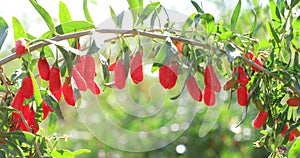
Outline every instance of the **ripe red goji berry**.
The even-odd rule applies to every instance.
[[[76,67],[73,67],[72,74],[74,76],[72,76],[75,81],[76,84],[78,89],[82,91],[86,91],[87,90],[87,86],[86,82],[79,72],[78,71]]]
[[[281,134],[284,139],[286,136],[285,134],[289,127],[289,126],[287,123],[284,128],[280,133]],[[293,141],[295,137],[295,135],[292,131],[288,134],[289,136],[288,142],[289,141]]]
[[[263,67],[264,64],[261,62],[259,58],[255,57],[253,53],[251,52],[247,52],[249,53],[245,53],[245,58],[252,60],[257,64],[262,67]],[[251,67],[254,71],[259,72],[260,70],[254,66],[251,65]]]
[[[249,78],[245,71],[243,67],[239,65],[238,67],[234,67],[233,75],[234,74],[238,73],[238,76],[237,81],[242,85],[246,85],[248,83],[249,79]]]
[[[44,101],[42,101],[42,106],[43,116],[42,120],[46,119],[49,113],[50,112],[54,112],[48,104]]]
[[[290,98],[287,100],[287,104],[290,106],[299,106],[300,104],[300,98],[292,97],[294,98]]]
[[[210,89],[205,86],[204,89],[204,95],[203,93],[204,97],[204,102],[207,106],[211,106],[215,105],[216,101],[216,96],[214,91]]]
[[[84,76],[85,67],[86,59],[85,60],[86,56],[78,56],[76,65],[75,66],[80,74],[82,75],[80,76]]]
[[[199,102],[203,101],[202,100],[202,94],[201,89],[200,89],[198,84],[195,79],[194,76],[191,75],[187,80],[186,82],[186,86],[188,90],[189,93],[193,99]]]
[[[126,69],[125,67],[121,61],[117,61],[114,69],[114,78],[115,86],[119,89],[123,89],[125,87],[126,83]]]
[[[27,106],[23,106],[22,111],[22,112],[27,123],[30,129],[27,129],[27,128],[23,122],[22,121],[20,128],[21,126],[22,131],[33,131],[31,132],[35,133],[39,130],[39,126],[38,126],[36,121],[35,118],[35,111],[31,109],[29,105],[25,105]]]
[[[27,99],[31,98],[34,94],[34,89],[32,80],[30,76],[28,76],[24,78],[22,82],[22,86],[20,90],[21,90],[25,99]]]
[[[133,82],[136,84],[140,83],[143,79],[143,72],[142,59],[142,55],[141,53],[137,53],[132,59],[130,65],[130,74]]]
[[[114,62],[113,63],[109,65],[108,70],[109,71],[114,71],[115,65],[116,65],[116,61]]]
[[[207,66],[204,73],[204,79],[205,85],[207,88],[212,90],[216,92],[220,92],[221,88],[221,84],[218,78],[217,77],[212,65],[211,64]]]
[[[260,111],[254,120],[253,124],[255,129],[261,128],[265,123],[267,119],[268,115],[268,112],[264,111]]]
[[[170,89],[174,87],[176,83],[177,79],[178,69],[178,64],[176,63],[173,64],[175,65],[169,66],[169,63],[167,63],[167,64],[161,67],[160,66],[159,73],[159,79],[162,86],[166,89]]]
[[[98,95],[102,92],[101,91],[99,86],[94,80],[92,83],[91,81],[88,85],[89,90],[90,89],[93,94]]]
[[[96,70],[95,66],[95,62],[93,56],[89,55],[87,56],[85,56],[84,72],[84,74],[82,74],[83,78],[85,79],[86,83],[93,82],[96,74],[95,70]]]
[[[227,81],[223,87],[223,89],[227,91],[228,90],[237,85],[238,82],[233,78],[231,78],[231,79]]]
[[[50,90],[51,92],[55,92],[60,89],[61,89],[62,84],[61,86],[60,71],[61,70],[53,65],[51,69],[50,68],[49,83]]]
[[[25,39],[21,38],[20,38],[16,41],[15,46],[15,48],[16,54],[21,55],[25,54],[26,52],[26,43]]]
[[[74,94],[74,93],[71,86],[66,84],[64,86],[63,84],[62,90],[64,97],[65,100],[67,104],[72,105],[70,106],[74,106],[76,104],[76,100]]]
[[[20,111],[21,110],[25,99],[23,95],[22,91],[19,90],[16,94],[16,95],[13,99],[13,100],[11,104],[12,107]]]
[[[237,97],[239,105],[244,106],[246,106],[248,103],[248,91],[247,87],[243,86],[242,86],[238,88],[237,91]]]
[[[57,102],[60,102],[61,97],[62,93],[61,89],[58,90],[54,92],[51,92],[54,97],[56,98]]]
[[[38,69],[41,79],[48,81],[49,79],[50,71],[50,67],[48,61],[47,62],[46,58],[40,58],[38,62]]]

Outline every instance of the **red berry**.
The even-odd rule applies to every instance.
[[[71,86],[69,85],[63,85],[62,90],[64,97],[65,100],[67,104],[72,105],[70,106],[74,106],[76,102],[76,100],[74,94],[74,93]]]
[[[299,106],[300,104],[300,98],[293,97],[295,98],[290,98],[287,100],[287,104],[290,106]]]
[[[110,64],[108,68],[108,71],[114,71],[114,70],[116,63],[115,61],[114,63]]]
[[[54,112],[50,107],[45,101],[42,101],[42,107],[43,115],[43,119],[42,120],[46,119],[47,115],[48,117],[49,112]]]
[[[143,72],[142,59],[142,55],[141,53],[137,53],[132,59],[130,65],[130,71],[131,77],[134,83],[137,84],[143,80]]]
[[[126,83],[126,69],[122,62],[121,61],[117,61],[114,69],[114,78],[115,86],[119,89],[123,89],[125,87]]]
[[[86,91],[87,90],[87,86],[86,82],[79,72],[78,71],[76,67],[73,67],[72,74],[74,76],[72,76],[75,81],[76,84],[78,89],[82,91]]]
[[[41,78],[44,80],[48,81],[49,79],[50,71],[50,67],[48,61],[47,62],[46,58],[40,58],[38,62],[38,70]]]
[[[61,86],[60,71],[60,69],[54,66],[52,66],[51,70],[50,68],[49,83],[50,90],[51,92],[55,92],[60,89],[61,89],[62,84]]]
[[[24,78],[22,82],[22,86],[20,90],[21,91],[22,91],[24,98],[27,99],[31,98],[34,94],[34,89],[32,80],[30,76],[28,76]]]
[[[94,81],[93,81],[88,84],[88,88],[90,89],[93,94],[98,95],[99,95],[101,91],[99,85]]]
[[[26,52],[26,43],[25,39],[21,38],[20,38],[16,41],[15,46],[15,48],[16,54],[21,55],[25,54]]]
[[[254,124],[253,122],[254,125],[254,128],[257,129],[262,127],[266,121],[268,116],[268,112],[264,111],[261,111],[261,113],[260,111],[254,120]]]
[[[285,134],[289,127],[287,123],[285,126],[285,128],[279,133],[281,134],[283,138],[285,138]],[[289,137],[288,141],[293,141],[295,137],[295,135],[292,130],[288,135],[289,135]]]
[[[22,91],[19,90],[16,94],[16,95],[13,100],[11,104],[12,107],[18,110],[21,110],[25,99],[23,95]]]
[[[242,86],[238,88],[237,91],[237,97],[239,105],[244,106],[246,106],[248,103],[248,91],[247,87],[243,86]]]
[[[76,65],[75,65],[79,73],[83,76],[84,74],[85,68],[86,58],[85,60],[86,56],[78,56]]]
[[[60,102],[61,97],[62,93],[61,89],[58,90],[54,92],[51,92],[54,97],[56,98],[57,102]]]
[[[83,70],[84,74],[82,75],[84,79],[85,79],[87,83],[90,82],[94,81],[95,75],[96,75],[95,70],[96,70],[95,66],[95,62],[93,56],[89,55],[87,56],[85,56],[85,60],[84,71]]]
[[[212,90],[216,92],[220,92],[221,88],[221,85],[219,79],[217,77],[212,65],[211,64],[207,66],[204,73],[204,81],[207,88]]]
[[[194,76],[191,75],[187,80],[186,82],[186,86],[188,90],[189,93],[193,99],[199,102],[203,101],[202,100],[202,94],[201,90],[198,85],[198,84],[195,79]]]
[[[223,87],[223,89],[227,91],[228,90],[237,85],[237,81],[233,78],[231,78],[231,79],[227,81]]]
[[[22,122],[20,126],[20,127],[22,130],[23,131],[29,131],[29,130],[33,132],[34,133],[35,133],[39,130],[39,126],[38,126],[36,121],[35,118],[35,114],[34,110],[31,109],[29,105],[27,105],[22,108],[22,112],[27,123],[30,129],[28,130],[24,123]]]
[[[233,73],[234,74],[238,73],[238,77],[237,81],[242,85],[246,85],[248,83],[249,79],[243,67],[241,66],[237,66],[239,67],[235,67]]]
[[[211,106],[215,105],[216,101],[216,96],[214,91],[210,89],[205,86],[204,89],[204,95],[203,93],[204,97],[204,102],[207,106]]]
[[[183,43],[178,41],[176,43],[177,50],[180,52],[182,52],[183,48]]]
[[[168,62],[167,64],[161,67],[160,66],[159,73],[159,79],[162,86],[166,89],[170,89],[174,87],[176,83],[177,79],[178,70],[178,66],[177,63],[176,63],[170,67]]]
[[[257,64],[262,67],[263,67],[263,63],[258,59],[260,58],[255,57],[253,53],[251,52],[247,52],[249,53],[245,53],[245,58],[252,60]],[[251,66],[251,67],[254,71],[259,72],[260,70],[254,66]]]

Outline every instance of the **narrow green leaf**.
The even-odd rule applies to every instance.
[[[220,41],[223,40],[229,39],[233,37],[233,35],[234,35],[232,31],[227,31],[229,32],[224,32],[220,34],[219,39]]]
[[[299,2],[300,0],[291,0],[291,8],[295,7]]]
[[[155,24],[155,21],[159,14],[161,10],[162,6],[163,5],[159,5],[154,11],[151,18],[150,25],[151,29],[153,29]]]
[[[61,43],[48,39],[44,39],[44,41],[46,41],[57,46],[57,47],[61,47],[65,49],[67,51],[69,51],[73,53],[73,54],[80,55],[84,55],[77,49],[73,48],[68,45],[64,45]]]
[[[97,46],[95,40],[93,40],[92,44],[89,49],[87,53],[86,54],[86,55],[90,55],[96,53],[98,51],[99,51],[100,48]]]
[[[69,52],[62,47],[58,46],[57,48],[59,49],[63,56],[64,60],[65,63],[66,61],[67,68],[70,75],[72,75],[72,67],[73,69],[72,58],[70,56]]]
[[[266,25],[267,27],[268,33],[269,31],[270,38],[275,40],[277,44],[280,43],[280,40],[277,34],[270,21],[267,21]]]
[[[241,8],[241,0],[239,0],[235,8],[231,18],[231,30],[233,31],[234,30],[239,16]]]
[[[50,108],[54,110],[58,117],[58,118],[63,119],[64,119],[62,112],[60,108],[60,106],[57,101],[53,95],[48,95],[43,98],[43,99],[50,107]]]
[[[252,12],[254,15],[254,20],[250,30],[250,37],[252,37],[254,32],[256,28],[257,22],[257,16],[254,10],[252,10]]]
[[[123,19],[125,12],[126,11],[122,11],[121,13],[117,15],[117,20],[119,29],[120,28],[122,28]]]
[[[105,83],[108,83],[109,82],[109,78],[110,74],[108,70],[108,66],[109,68],[108,63],[106,57],[104,56],[100,53],[98,53],[100,62],[102,66],[102,70],[103,76]]]
[[[135,24],[137,19],[139,15],[140,10],[141,9],[139,8],[144,6],[140,6],[140,1],[138,0],[127,0],[128,4],[129,4],[129,8],[132,14],[133,22]]]
[[[29,0],[33,6],[42,17],[53,34],[55,31],[55,29],[53,20],[48,12],[34,0]]]
[[[31,145],[35,139],[35,135],[29,132],[7,132],[9,133],[4,133],[0,134],[1,138],[2,136],[5,137],[6,137],[11,140],[17,140],[21,142],[21,143],[25,143],[29,145]]]
[[[67,6],[64,2],[60,1],[59,2],[59,17],[61,25],[63,23],[72,21],[71,16],[69,10]]]
[[[14,31],[14,37],[15,41],[20,38],[27,38],[27,35],[22,25],[16,17],[12,17],[12,23]]]
[[[57,118],[58,120],[56,113],[51,112],[49,115],[48,127],[47,130],[48,134],[52,134],[56,127],[57,123]]]
[[[160,5],[160,2],[155,2],[148,4],[139,17],[138,21],[137,21],[136,25],[138,25],[142,23],[143,23],[144,20],[148,18],[153,11]]]
[[[190,28],[194,21],[194,19],[196,15],[196,13],[194,13],[190,15],[186,20],[183,25],[182,29],[181,36],[185,37],[185,32],[186,32],[188,28]]]
[[[73,152],[73,155],[76,156],[81,154],[90,153],[91,151],[87,149],[79,149],[81,150],[77,150]]]
[[[3,19],[5,18],[0,17],[0,51],[1,49],[3,44],[7,36],[8,30],[8,26],[5,20]]]
[[[291,157],[296,158],[300,156],[300,139],[297,139],[293,144],[290,149],[288,155],[288,157]]]
[[[271,15],[272,19],[272,23],[273,23],[275,29],[279,28],[281,25],[281,18],[280,13],[277,7],[275,2],[273,1],[275,0],[269,0],[270,8]]]
[[[40,107],[42,102],[42,99],[40,91],[36,80],[35,77],[31,71],[29,72],[30,74],[30,76],[32,80],[34,88],[34,97],[37,107]]]
[[[204,12],[200,6],[193,0],[191,0],[191,2],[196,9],[198,13],[204,13]]]
[[[119,25],[118,22],[117,17],[112,7],[110,5],[110,11],[111,17],[118,28]]]
[[[88,30],[96,27],[92,24],[92,23],[84,21],[70,21],[72,22],[67,22],[59,25],[55,28],[57,32],[57,33],[62,34],[70,33],[83,30]]]
[[[14,142],[9,140],[5,140],[3,141],[7,144],[6,145],[10,146],[8,147],[11,151],[13,147],[13,155],[16,157],[25,157],[23,151],[20,146],[19,146]]]
[[[292,22],[292,26],[294,30],[300,30],[300,16],[299,16]]]
[[[202,15],[201,18],[201,22],[202,26],[204,29],[205,31],[206,29],[206,34],[208,35],[213,31],[215,22],[214,21],[214,17],[211,15],[207,13],[206,13]]]
[[[54,150],[51,152],[51,156],[57,158],[74,158],[74,154],[70,151],[65,149],[56,149],[58,150]]]
[[[93,21],[88,9],[87,0],[84,0],[83,3],[83,8],[85,17],[87,21],[93,24]]]

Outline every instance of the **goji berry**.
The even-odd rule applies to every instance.
[[[64,97],[65,100],[67,104],[72,105],[70,106],[74,106],[76,104],[76,100],[74,94],[74,93],[71,86],[66,84],[64,86],[63,84],[62,90]]]
[[[215,105],[216,101],[216,96],[214,91],[210,89],[205,86],[204,89],[204,95],[203,93],[204,97],[204,102],[207,106],[211,106]]]
[[[125,67],[121,61],[117,61],[114,69],[114,78],[115,86],[119,89],[123,89],[125,87],[126,83],[126,69]]]
[[[234,73],[234,76],[237,72],[239,74],[237,74],[238,76],[237,80],[241,85],[245,85],[247,84],[249,80],[248,76],[245,71],[243,67],[239,65],[238,67],[234,67],[233,75]]]
[[[25,39],[21,38],[20,38],[16,41],[15,46],[15,48],[16,54],[21,55],[25,54],[26,52],[26,43]]]
[[[61,89],[58,90],[54,92],[51,92],[54,97],[56,98],[57,102],[60,102],[61,97],[62,93]]]
[[[251,52],[247,52],[249,53],[245,53],[245,58],[252,60],[257,64],[262,67],[263,67],[263,63],[261,62],[259,58],[255,57],[253,53]],[[254,66],[251,65],[251,67],[254,71],[259,72],[260,70]]]
[[[286,136],[285,134],[289,127],[287,123],[284,128],[280,133],[281,134],[284,139]],[[295,135],[292,131],[288,134],[289,136],[288,141],[293,141],[295,137]]]
[[[142,59],[142,55],[141,53],[137,53],[132,59],[130,65],[130,71],[131,77],[134,83],[136,84],[140,83],[143,79],[143,72]]]
[[[60,89],[61,89],[62,84],[61,86],[60,71],[60,69],[54,66],[52,66],[51,70],[50,68],[49,83],[50,90],[51,92],[55,92]]]
[[[50,67],[48,61],[47,62],[46,58],[40,58],[38,62],[38,69],[41,79],[48,81],[49,79],[50,71]]]
[[[187,80],[186,82],[186,86],[188,90],[189,93],[193,99],[199,102],[203,101],[202,100],[202,94],[201,90],[198,85],[198,84],[195,79],[194,76],[191,75]]]
[[[21,110],[25,99],[23,95],[22,91],[19,90],[16,94],[16,95],[13,99],[11,106],[16,109],[19,110]]]
[[[254,120],[253,124],[256,129],[260,128],[264,125],[266,121],[268,116],[268,112],[264,111],[260,111]]]
[[[31,132],[35,133],[39,130],[39,126],[38,126],[36,121],[35,118],[35,114],[34,110],[31,109],[29,105],[25,105],[27,106],[23,106],[22,111],[22,113],[30,129],[27,129],[27,128],[24,123],[25,122],[21,122],[20,127],[22,130],[23,131],[33,131]]]
[[[72,74],[74,76],[72,76],[75,81],[76,84],[78,89],[82,91],[86,91],[87,90],[87,86],[86,82],[79,72],[78,71],[76,67],[73,67]]]
[[[86,58],[85,60],[86,56],[78,56],[76,65],[75,65],[79,73],[83,76],[84,74],[85,68]]]
[[[237,85],[237,81],[233,78],[231,78],[231,79],[227,81],[223,87],[223,89],[227,91],[228,90]]]
[[[174,87],[176,83],[177,79],[178,69],[178,65],[177,63],[173,64],[175,65],[169,66],[169,63],[167,63],[167,64],[161,67],[160,66],[159,73],[159,79],[162,86],[166,89],[170,89]]]
[[[183,43],[178,41],[176,43],[177,50],[180,52],[182,52],[183,48]]]
[[[212,65],[211,64],[207,66],[204,73],[204,79],[205,85],[207,88],[212,90],[216,92],[220,92],[221,88],[221,85],[219,79],[217,77]]]
[[[43,115],[43,119],[42,120],[46,119],[49,113],[50,112],[54,112],[50,107],[45,101],[42,101],[42,107]]]
[[[238,88],[237,91],[237,97],[239,105],[244,106],[246,106],[248,103],[248,91],[247,87],[243,86],[242,86]]]
[[[86,82],[87,83],[94,81],[95,75],[96,74],[95,71],[96,70],[95,66],[95,62],[93,56],[89,55],[87,56],[85,56],[84,69],[84,74],[82,75]]]
[[[109,65],[108,70],[109,71],[114,71],[116,63],[117,62],[113,62],[113,63]]]
[[[290,106],[299,106],[300,104],[300,98],[293,97],[295,98],[290,98],[287,100],[287,104]]]
[[[34,94],[34,89],[32,80],[30,76],[28,76],[24,78],[22,82],[22,86],[20,90],[22,91],[24,98],[28,99],[32,97]]]
[[[93,81],[88,84],[88,88],[90,89],[93,94],[98,95],[99,95],[101,91],[99,85],[94,81]]]

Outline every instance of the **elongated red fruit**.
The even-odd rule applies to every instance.
[[[187,80],[186,82],[186,86],[188,90],[189,93],[193,99],[199,102],[203,101],[202,100],[202,94],[201,89],[200,89],[198,84],[195,79],[194,76],[191,75]]]
[[[65,100],[67,104],[72,105],[70,106],[74,106],[76,104],[76,100],[74,94],[74,93],[71,86],[69,85],[63,85],[62,90],[64,97]]]
[[[98,95],[102,92],[101,91],[99,85],[94,81],[93,81],[88,84],[88,88],[90,89],[93,94]]]
[[[121,61],[117,61],[114,69],[114,78],[115,86],[119,89],[123,89],[125,87],[126,83],[126,69],[122,62]]]
[[[44,101],[42,101],[42,107],[43,115],[43,119],[42,120],[46,119],[49,113],[49,112],[53,112],[53,111],[48,104]]]
[[[38,62],[38,69],[41,79],[46,80],[48,81],[49,79],[50,71],[50,67],[48,61],[47,62],[46,58],[40,58]]]
[[[15,48],[16,54],[21,55],[25,54],[26,52],[26,43],[25,39],[21,38],[20,38],[16,41],[15,46]]]
[[[268,112],[264,111],[260,111],[254,120],[253,124],[255,129],[261,128],[265,123],[268,117]]]
[[[286,124],[284,129],[282,130],[280,134],[281,134],[284,139],[285,137],[285,133],[288,129],[289,128],[288,124]],[[292,130],[288,135],[289,135],[289,137],[288,141],[293,141],[295,137],[295,135]]]
[[[252,60],[257,64],[262,67],[264,66],[262,62],[261,62],[259,58],[255,57],[253,53],[251,52],[249,52],[245,54],[245,58]],[[260,70],[254,66],[251,65],[251,67],[254,71],[259,72]]]
[[[61,89],[62,84],[61,86],[60,71],[60,69],[54,66],[52,66],[51,70],[50,68],[49,83],[49,87],[51,92],[55,92],[60,89]]]
[[[76,84],[78,89],[82,91],[86,91],[87,90],[87,86],[86,82],[79,72],[78,71],[76,67],[73,67],[72,74],[74,76],[72,76],[75,81]]]
[[[32,97],[34,94],[34,89],[32,80],[30,76],[28,76],[24,78],[22,82],[22,86],[20,90],[22,91],[24,98],[28,99]]]
[[[243,67],[239,65],[238,67],[234,67],[234,69],[233,74],[234,74],[238,73],[238,77],[237,81],[242,85],[246,85],[248,83],[249,79],[249,78],[245,71]]]
[[[220,92],[221,88],[221,84],[218,78],[217,77],[212,65],[211,64],[207,66],[204,73],[204,78],[205,84],[207,88],[212,90],[216,92]]]
[[[22,91],[19,90],[16,94],[16,95],[13,100],[11,106],[16,109],[20,111],[21,110],[25,99],[23,95]]]
[[[116,63],[116,61],[114,62],[113,63],[109,65],[108,70],[109,71],[114,71]]]
[[[76,65],[75,65],[79,73],[83,76],[84,74],[85,68],[86,58],[85,60],[86,56],[78,56]]]
[[[300,104],[300,98],[293,97],[295,98],[290,98],[287,100],[287,104],[290,106],[299,106]]]
[[[130,65],[130,74],[132,79],[135,84],[136,84],[140,83],[143,79],[143,72],[142,59],[142,55],[141,53],[137,53],[132,59]]]
[[[51,92],[54,97],[56,98],[57,102],[60,102],[61,97],[62,93],[61,89],[58,90],[54,92]]]
[[[223,87],[223,89],[227,91],[228,90],[237,85],[238,82],[233,78],[231,78],[231,79],[227,81]]]
[[[176,83],[177,79],[178,69],[178,64],[176,63],[170,67],[168,62],[167,64],[161,67],[160,66],[159,73],[159,79],[162,86],[166,89],[170,89],[174,87]]]
[[[248,103],[248,91],[247,87],[243,86],[242,86],[238,88],[237,91],[237,97],[239,105],[244,106],[246,106]]]
[[[216,101],[216,96],[214,91],[210,89],[205,86],[204,89],[204,95],[203,93],[204,97],[204,102],[207,106],[211,106],[215,105]]]
[[[95,66],[95,62],[93,56],[89,55],[87,56],[85,56],[85,61],[84,72],[83,76],[87,83],[90,82],[94,81],[95,75],[96,75],[95,70],[96,70]]]

